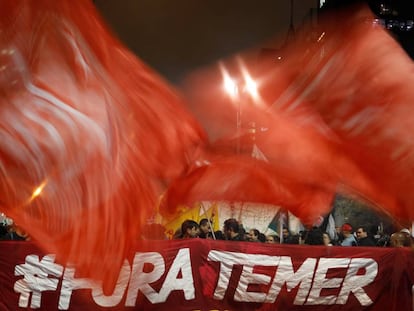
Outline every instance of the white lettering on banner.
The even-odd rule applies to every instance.
[[[154,252],[150,252],[148,253],[136,253],[133,263],[132,272],[132,276],[127,294],[126,302],[126,306],[135,306],[139,290],[149,301],[153,303],[157,300],[157,293],[149,284],[154,282],[161,278],[165,271],[165,264],[164,259],[160,253]],[[144,264],[151,264],[153,268],[151,272],[144,272]]]
[[[39,261],[38,255],[27,255],[25,264],[15,265],[15,275],[24,276],[24,278],[15,282],[14,291],[20,294],[19,307],[28,308],[30,297],[32,293],[30,308],[41,308],[41,293],[45,291],[56,290],[61,276],[64,271],[58,306],[58,310],[68,310],[70,305],[71,297],[74,290],[87,289],[92,290],[92,297],[96,304],[102,307],[116,307],[122,299],[129,283],[125,306],[135,306],[139,290],[154,304],[165,302],[172,291],[179,290],[183,291],[186,300],[195,299],[195,290],[189,248],[179,250],[167,274],[159,293],[154,290],[149,284],[159,280],[165,272],[165,262],[161,254],[155,252],[143,253],[135,253],[132,272],[129,262],[125,260],[120,272],[115,288],[111,295],[104,295],[102,288],[102,284],[86,278],[75,278],[75,270],[72,266],[65,268],[55,263],[55,255],[46,255]],[[154,268],[151,272],[147,273],[143,269],[146,263],[152,264]]]
[[[181,249],[178,253],[169,271],[162,287],[160,291],[160,302],[165,302],[167,298],[171,291],[178,290],[183,290],[185,299],[190,300],[195,298],[195,290],[193,277],[192,272],[192,268],[189,249]],[[182,278],[177,278],[181,270]]]
[[[86,289],[92,289],[92,297],[96,304],[103,307],[113,307],[119,304],[123,296],[129,281],[131,271],[129,263],[126,259],[122,267],[114,290],[111,295],[105,295],[102,289],[102,284],[86,278],[75,278],[75,269],[71,267],[67,267],[65,270],[62,283],[62,287],[59,299],[59,310],[69,310],[70,301],[73,290]]]
[[[243,265],[243,269],[237,284],[234,300],[248,302],[263,302],[274,303],[284,283],[289,292],[300,284],[293,304],[298,305],[320,305],[343,304],[347,302],[350,293],[352,292],[363,307],[374,303],[362,288],[373,282],[378,272],[378,265],[375,260],[367,258],[319,258],[307,258],[295,273],[291,258],[287,256],[274,256],[239,253],[211,250],[207,260],[220,262],[220,270],[217,285],[213,297],[218,300],[224,299],[230,280],[234,265]],[[273,266],[277,269],[268,293],[260,292],[247,292],[248,284],[269,284],[271,279],[268,275],[252,273],[254,266]],[[347,273],[344,279],[340,278],[327,278],[328,269],[346,269]],[[339,295],[320,296],[322,289],[340,289]],[[364,274],[356,274],[362,269],[366,270]]]
[[[370,258],[352,258],[340,293],[336,302],[336,304],[345,304],[350,292],[352,292],[358,300],[362,306],[367,306],[372,304],[373,302],[363,289],[363,287],[373,282],[378,272],[378,265],[376,261]],[[365,268],[366,273],[361,275],[357,274],[360,268]]]
[[[352,293],[361,306],[368,306],[374,303],[363,288],[375,281],[378,271],[378,263],[372,258],[306,258],[295,271],[291,256],[278,256],[211,250],[208,255],[207,260],[219,263],[218,279],[213,298],[217,300],[223,300],[230,285],[235,285],[234,302],[275,303],[283,287],[289,292],[297,288],[293,303],[295,305],[345,305]],[[73,291],[87,289],[91,290],[92,298],[97,305],[110,308],[119,305],[125,295],[125,307],[136,307],[139,292],[152,304],[160,304],[166,302],[172,291],[182,291],[185,300],[195,300],[195,289],[189,248],[178,249],[177,254],[173,260],[167,272],[165,258],[157,252],[136,253],[131,267],[126,259],[121,269],[114,291],[109,296],[103,293],[102,284],[85,278],[75,278],[75,269],[69,266],[65,269],[54,262],[55,255],[46,255],[40,261],[37,255],[27,255],[24,264],[15,265],[15,275],[24,277],[14,283],[14,291],[19,294],[19,308],[41,308],[41,297],[43,291],[56,291],[61,277],[62,283],[58,306],[58,310],[69,310]],[[255,272],[255,267],[272,267],[273,275]],[[329,277],[331,269],[342,269],[344,277]],[[232,274],[234,266],[242,266],[242,270],[238,278]],[[320,295],[325,289],[334,289],[339,295]],[[262,285],[267,291],[252,291],[250,285]],[[163,279],[159,292],[150,285]],[[146,269],[150,265],[151,269]]]
[[[129,281],[130,280],[131,270],[129,262],[125,260],[121,268],[120,274],[119,274],[117,282],[112,295],[105,295],[103,291],[102,286],[96,286],[92,287],[92,296],[94,300],[99,306],[106,307],[113,307],[118,305],[122,299]]]
[[[270,281],[270,277],[266,275],[252,273],[252,269],[258,262],[262,266],[276,266],[279,260],[279,257],[275,256],[239,253],[211,250],[208,255],[208,260],[221,262],[218,282],[214,294],[214,299],[221,300],[223,299],[229,284],[232,271],[234,265],[243,265],[243,271],[241,276],[241,280],[238,284],[235,295],[235,301],[264,301],[266,294],[262,293],[247,292],[248,285],[253,283],[258,284],[268,284]]]
[[[334,295],[320,296],[321,291],[324,289],[331,289],[338,288],[341,286],[343,279],[341,278],[327,278],[327,273],[329,269],[338,268],[348,268],[350,260],[349,258],[321,258],[319,261],[318,266],[315,273],[312,289],[311,289],[307,300],[305,305],[319,305],[317,304],[330,305],[335,304],[337,297]]]
[[[19,302],[19,307],[27,308],[30,300],[30,294],[32,294],[30,308],[40,308],[41,304],[41,295],[43,291],[56,291],[59,282],[59,278],[62,274],[64,268],[60,265],[54,263],[55,257],[54,255],[48,255],[43,257],[41,261],[39,261],[39,256],[35,255],[27,255],[24,264],[15,265],[15,276],[24,276],[24,278],[15,282],[14,287],[15,292],[20,293]],[[56,278],[51,278],[48,276],[53,276]]]
[[[307,258],[298,269],[296,272],[294,272],[291,257],[285,256],[281,256],[275,276],[273,282],[266,299],[266,302],[274,303],[283,285],[286,284],[287,291],[289,292],[300,284],[297,294],[293,303],[297,305],[302,305],[305,301],[312,284],[312,280],[317,260],[314,258]]]
[[[70,305],[71,297],[74,290],[84,289],[88,289],[99,286],[99,284],[95,283],[91,280],[86,278],[74,278],[75,273],[75,269],[71,267],[66,267],[63,277],[62,286],[59,299],[58,306],[58,310],[68,310]]]
[[[187,301],[195,298],[195,291],[189,248],[179,250],[168,272],[165,280],[158,294],[149,284],[158,280],[164,273],[165,269],[164,258],[158,253],[137,253],[134,260],[130,284],[127,295],[126,306],[135,306],[138,293],[140,290],[151,303],[161,303],[166,301],[170,293],[175,290],[182,290]],[[154,268],[150,273],[145,273],[143,270],[145,263],[153,264]],[[181,271],[181,278],[177,277]]]

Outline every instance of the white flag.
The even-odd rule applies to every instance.
[[[328,221],[326,228],[326,231],[330,237],[332,241],[335,240],[336,236],[336,232],[334,216],[333,218],[332,214],[329,214]]]

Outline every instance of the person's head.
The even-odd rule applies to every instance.
[[[348,236],[352,235],[353,230],[352,226],[348,223],[344,223],[341,228],[342,233],[344,236],[345,237],[350,237]]]
[[[259,239],[259,234],[260,234],[259,230],[255,229],[251,229],[250,231],[249,229],[248,240],[251,241],[258,241]]]
[[[356,231],[356,234],[358,239],[366,238],[368,235],[367,229],[366,228],[362,226],[363,227],[359,227]]]
[[[186,220],[182,223],[181,228],[182,238],[194,238],[198,236],[199,231],[199,227],[198,223],[192,220]]]
[[[258,240],[260,242],[265,243],[266,241],[266,235],[260,232],[259,231]]]
[[[283,227],[282,232],[284,238],[287,238],[290,234],[289,230],[287,229],[289,228]]]
[[[412,243],[411,242],[411,238],[409,234],[399,231],[401,232],[396,232],[391,235],[390,241],[390,245],[393,247],[410,247]]]
[[[8,227],[8,232],[11,233],[15,234],[21,238],[22,239],[26,240],[30,240],[30,237],[26,231],[19,225],[17,223],[13,221]]]
[[[239,224],[237,220],[233,218],[232,218],[225,220],[223,230],[223,232],[227,238],[232,238],[235,236],[239,234],[240,228]]]
[[[280,240],[278,236],[274,235],[267,235],[266,238],[265,242],[268,243],[276,244],[280,243]]]
[[[226,238],[224,234],[221,230],[216,230],[218,231],[214,231],[214,236],[216,240],[225,240]]]
[[[210,223],[209,222],[207,218],[204,218],[200,220],[199,225],[200,230],[204,235],[208,235],[211,231]]]
[[[327,246],[331,245],[331,239],[328,233],[324,232],[323,235],[323,242],[325,246]]]
[[[322,231],[318,228],[314,227],[316,228],[312,228],[310,231],[309,230],[305,239],[305,244],[310,245],[324,245],[323,235]]]

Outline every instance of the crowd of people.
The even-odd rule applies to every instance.
[[[246,230],[240,222],[233,218],[225,220],[223,228],[224,229],[212,232],[211,227],[212,223],[207,219],[203,219],[198,223],[193,220],[185,220],[175,234],[173,239],[197,238],[236,241],[245,241],[266,243],[287,244],[321,245],[330,246],[341,246],[382,247],[409,247],[414,246],[413,239],[411,232],[407,229],[402,229],[389,235],[385,234],[379,235],[372,235],[366,226],[362,226],[356,227],[356,231],[351,224],[346,223],[336,229],[335,233],[330,235],[319,227],[313,227],[293,235],[287,227],[283,227],[281,237],[277,234],[265,234],[254,228]]]
[[[272,234],[266,234],[255,228],[246,230],[240,222],[234,218],[230,218],[224,221],[223,229],[215,231],[211,230],[213,224],[211,220],[205,218],[198,222],[191,220],[185,220],[174,234],[173,239],[181,239],[194,238],[237,241],[244,241],[264,243],[285,244],[321,245],[330,246],[348,246],[377,247],[414,247],[414,242],[411,231],[404,228],[391,234],[373,235],[367,227],[363,226],[356,227],[356,231],[350,223],[344,223],[341,227],[337,227],[334,234],[329,234],[318,227],[312,227],[307,230],[301,231],[297,234],[292,234],[287,227],[283,227],[281,231],[281,236],[273,232]],[[4,240],[25,241],[30,240],[30,236],[20,227],[12,221],[9,223],[0,223],[0,240]],[[141,238],[151,240],[158,240],[167,239],[165,232],[165,228],[159,224],[152,224],[144,227]]]
[[[30,237],[25,230],[24,230],[14,222],[11,219],[10,222],[4,222],[0,224],[0,241],[3,240],[23,241],[27,241],[30,240]]]

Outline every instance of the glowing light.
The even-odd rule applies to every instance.
[[[242,74],[244,81],[243,92],[247,93],[255,103],[257,102],[259,98],[258,89],[257,83],[255,81],[251,76],[249,72],[242,59],[238,58],[237,60],[239,65],[240,70]]]
[[[227,93],[232,97],[236,97],[238,93],[238,88],[236,82],[228,76],[224,76],[224,88]]]
[[[231,77],[228,71],[220,61],[219,66],[220,70],[223,77],[223,86],[225,91],[228,95],[234,99],[238,94],[238,87],[236,81],[233,79]]]
[[[222,63],[219,63],[220,68],[223,79],[223,85],[226,92],[232,99],[234,103],[238,102],[240,104],[239,100],[244,101],[248,100],[247,96],[252,99],[254,103],[260,102],[260,97],[259,93],[258,84],[251,76],[249,72],[243,62],[239,57],[237,60],[239,64],[239,69],[241,73],[242,78],[238,76],[236,80],[232,78],[227,70]]]
[[[258,93],[257,90],[257,83],[252,79],[250,75],[246,75],[245,78],[245,89],[253,98],[257,98]]]
[[[35,189],[32,194],[30,201],[34,200],[37,197],[41,194],[43,190],[46,185],[46,181],[45,181]]]
[[[318,39],[317,38],[317,42],[319,42],[324,38],[325,34],[325,32],[322,32]]]

